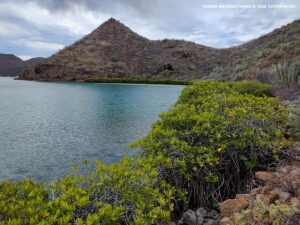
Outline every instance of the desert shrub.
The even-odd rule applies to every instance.
[[[104,165],[98,161],[94,171],[90,171],[87,176],[74,175],[67,175],[63,178],[52,183],[48,189],[44,184],[40,184],[30,180],[22,180],[16,183],[9,181],[5,181],[0,184],[0,224],[104,224],[110,225],[129,224],[165,224],[169,221],[173,206],[172,199],[174,192],[174,188],[160,180],[158,171],[151,165],[151,161],[147,161],[140,159],[134,161],[125,156],[120,162],[109,166]]]
[[[176,187],[186,189],[189,194],[188,198],[192,206],[200,206],[212,207],[219,202],[238,193],[242,193],[251,182],[253,171],[267,167],[278,158],[277,150],[279,147],[282,136],[281,130],[287,119],[286,111],[274,98],[264,97],[258,97],[248,94],[239,94],[233,87],[239,90],[238,85],[212,81],[200,81],[184,89],[178,101],[169,111],[160,114],[160,120],[153,124],[152,129],[146,137],[134,143],[131,147],[142,147],[144,157],[161,158],[161,163],[157,165],[166,180]]]
[[[252,94],[252,95],[261,97],[264,96],[270,96],[271,94],[271,86],[267,84],[262,83],[257,81],[243,81],[239,82],[233,82],[229,83],[229,86],[231,86],[233,90],[234,90],[241,94]]]
[[[112,62],[119,62],[119,60],[116,56],[112,56],[111,59]]]
[[[289,37],[294,35],[298,33],[298,30],[296,29],[291,29],[293,30],[289,30],[286,34],[288,35],[286,36],[290,36]]]
[[[300,64],[292,61],[289,59],[284,59],[279,62],[275,64],[277,74],[280,81],[285,85],[291,89],[297,85],[300,78]]]
[[[247,65],[248,64],[244,64],[240,63],[241,64],[237,64],[235,67],[235,72],[238,73],[246,69]]]
[[[253,204],[253,208],[244,210],[240,213],[236,213],[232,222],[228,224],[241,225],[247,225],[258,224],[265,225],[269,224],[278,225],[289,225],[287,224],[293,225],[290,223],[295,215],[300,212],[297,202],[293,200],[289,203],[280,202],[278,199],[275,203],[268,205],[264,202],[260,196],[257,196]]]
[[[270,41],[266,46],[266,47],[271,49],[276,48],[277,44],[276,40],[272,40],[274,41]]]
[[[277,61],[283,58],[284,55],[282,51],[276,50],[272,52],[271,57],[273,60]]]

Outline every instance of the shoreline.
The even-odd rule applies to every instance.
[[[158,79],[144,79],[126,78],[89,78],[84,81],[84,82],[89,83],[118,83],[137,84],[157,84],[176,85],[188,85],[193,83],[193,81],[191,80],[176,80],[162,79],[156,80]]]
[[[13,77],[14,80],[31,81],[44,82],[48,82],[69,83],[93,83],[122,84],[151,84],[172,85],[188,85],[192,84],[195,80],[181,80],[161,79],[144,79],[124,78],[88,78],[84,80],[43,80],[25,79],[21,79],[17,77]]]

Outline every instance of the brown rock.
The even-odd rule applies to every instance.
[[[256,188],[255,188],[250,191],[250,195],[253,196],[255,196],[261,192],[262,188],[263,187],[258,187]]]
[[[275,177],[272,173],[260,171],[259,171],[255,173],[255,177],[260,180],[266,182],[266,181],[270,181],[274,179]]]
[[[222,220],[221,218],[220,225],[225,225],[229,224],[230,220],[228,217],[224,217]]]
[[[273,203],[280,198],[279,194],[275,192],[271,192],[268,196],[267,204],[269,205]]]
[[[228,217],[232,216],[235,213],[239,212],[244,209],[246,209],[249,205],[249,200],[245,199],[246,198],[242,198],[238,199],[229,199],[225,201],[220,204],[220,210],[223,216]]]
[[[273,190],[274,186],[272,184],[268,183],[266,184],[262,187],[262,188],[260,193],[266,195],[267,195]]]

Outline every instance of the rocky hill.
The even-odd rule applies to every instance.
[[[44,59],[45,58],[37,57],[39,58],[34,58],[24,61],[21,59],[12,54],[0,54],[0,76],[17,76],[21,74],[25,69],[43,61]]]
[[[296,60],[300,60],[300,20],[296,21],[259,38],[239,46],[225,49],[217,49],[181,40],[169,40],[153,41],[140,36],[118,21],[114,19],[109,19],[90,34],[70,46],[67,47],[41,63],[28,69],[19,77],[20,79],[43,80],[61,80],[72,81],[85,80],[92,77],[99,77],[126,78],[131,77],[147,79],[183,79],[212,78],[221,80],[238,79],[257,77],[261,79],[267,79],[272,72],[274,60],[279,57],[285,55]]]

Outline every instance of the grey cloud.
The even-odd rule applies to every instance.
[[[115,17],[135,31],[143,36],[153,39],[171,38],[176,39],[185,39],[214,47],[226,47],[242,43],[248,40],[259,36],[300,17],[300,4],[299,0],[242,0],[238,1],[239,4],[275,3],[293,4],[297,4],[297,9],[289,10],[279,9],[275,10],[243,9],[208,9],[202,8],[202,4],[232,4],[238,2],[234,0],[121,0],[16,0],[12,1],[8,0],[0,0],[0,12],[1,10],[1,3],[6,3],[12,6],[10,11],[0,13],[0,22],[8,24],[15,27],[19,26],[28,31],[31,35],[21,34],[15,38],[31,40],[33,36],[40,40],[47,42],[62,44],[70,44],[77,39],[90,32],[103,22],[110,17]],[[13,6],[19,6],[19,10],[22,10],[22,6],[27,6],[26,11],[20,14]],[[8,38],[0,37],[0,43],[7,43]],[[24,52],[23,54],[32,54]],[[30,10],[34,10],[33,14]],[[53,53],[49,51],[49,55]]]

